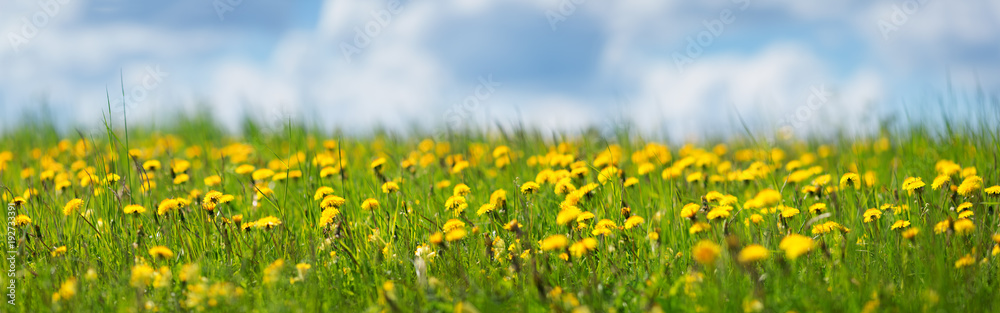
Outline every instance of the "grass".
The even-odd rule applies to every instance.
[[[999,182],[996,125],[947,125],[938,132],[918,125],[882,130],[870,136],[846,136],[780,141],[772,146],[748,136],[691,144],[647,141],[625,127],[606,137],[595,130],[552,136],[530,128],[490,133],[457,131],[436,142],[416,131],[402,136],[385,130],[351,136],[290,124],[278,131],[264,131],[249,121],[242,135],[229,135],[207,119],[181,119],[171,128],[107,127],[103,134],[61,133],[44,124],[26,125],[5,133],[0,140],[0,170],[4,202],[26,201],[9,207],[32,220],[14,228],[3,257],[15,256],[16,305],[5,304],[3,312],[68,311],[396,311],[717,312],[998,311],[998,196],[986,192]],[[445,207],[459,183],[471,187],[460,215]],[[804,234],[809,242],[793,245],[806,251],[793,259],[779,244],[790,234]],[[324,186],[346,201],[334,211],[314,194]],[[759,260],[740,260],[741,250],[752,244],[762,245],[770,254]],[[708,220],[709,213],[723,206],[715,196],[732,196],[728,216]],[[190,202],[163,214],[157,212],[164,200],[181,198]],[[594,187],[586,193],[555,192],[562,178],[575,188]],[[902,186],[908,177],[922,177],[925,186],[910,193]],[[818,224],[837,222],[845,229],[816,233]],[[971,177],[981,178],[980,188],[955,189]],[[122,210],[132,203],[146,208],[145,214],[127,214]],[[231,201],[204,198],[211,190],[233,196]],[[252,173],[236,173],[241,164],[273,171]],[[604,218],[614,223],[603,235],[593,232]],[[593,219],[576,221],[572,209],[593,213]],[[941,188],[932,188],[932,181],[942,175],[952,181]],[[71,199],[82,199],[80,208],[63,214]],[[380,202],[374,211],[360,208],[367,198]],[[866,223],[864,213],[873,207],[882,215]],[[165,246],[170,255],[153,257],[151,248]],[[682,207],[694,203],[694,217],[682,217]],[[269,216],[281,221],[273,226],[253,223]],[[584,238],[594,238],[596,245],[579,253]],[[400,186],[395,193],[382,192],[387,180]],[[537,192],[520,192],[530,181],[539,183]],[[465,223],[456,229],[442,229],[452,219]],[[708,230],[693,232],[694,223],[707,223]],[[477,214],[483,204],[493,204],[494,211]],[[180,160],[191,163],[188,169],[172,169]],[[222,181],[211,186],[204,179],[215,175]],[[810,212],[816,203],[826,204],[826,210]],[[897,221],[909,221],[909,226],[891,229]],[[556,222],[561,213],[570,221],[563,226]],[[504,202],[493,194],[505,190]],[[852,172],[857,179],[841,183]],[[174,183],[183,173],[189,180]],[[509,228],[512,219],[523,226]],[[110,173],[121,179],[105,181]]]

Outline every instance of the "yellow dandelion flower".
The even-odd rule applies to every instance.
[[[740,252],[738,256],[738,261],[741,263],[746,264],[755,262],[765,260],[769,257],[770,251],[766,248],[758,244],[752,244],[743,248]]]
[[[124,213],[127,214],[134,214],[138,215],[144,213],[146,210],[143,206],[134,204],[130,205],[128,205],[123,208]]]
[[[174,253],[168,248],[164,246],[154,246],[148,250],[148,253],[154,258],[168,259],[173,257]]]
[[[237,174],[243,175],[252,173],[257,169],[252,165],[248,164],[244,164],[239,166],[233,171]]]
[[[273,216],[268,216],[255,221],[255,227],[260,228],[271,229],[277,226],[282,224],[281,220]]]
[[[976,229],[975,225],[972,221],[968,219],[962,218],[963,219],[956,220],[953,226],[952,226],[956,234],[963,235],[971,234],[970,233]]]
[[[938,175],[932,182],[932,189],[935,190],[939,190],[940,188],[946,184],[951,182],[951,176],[945,175]]]
[[[972,254],[967,254],[964,256],[956,261],[954,265],[956,269],[959,269],[967,266],[974,265],[976,261],[975,260],[971,255]]]
[[[565,248],[568,244],[568,239],[565,235],[557,234],[548,237],[542,240],[539,244],[541,250],[546,251],[559,250]]]
[[[925,184],[920,177],[908,177],[903,181],[902,185],[902,189],[906,191],[910,194],[912,194],[915,192],[919,192],[924,188]]]
[[[540,188],[539,184],[535,182],[530,181],[525,183],[521,186],[520,190],[522,194],[529,195],[534,193],[538,191]]]
[[[711,225],[707,223],[703,222],[695,222],[689,229],[689,234],[695,234],[706,231],[710,229],[711,229]]]
[[[637,216],[632,216],[627,219],[624,224],[624,228],[626,229],[630,229],[644,223],[644,218],[641,217],[636,215]]]
[[[148,171],[155,171],[159,170],[162,166],[160,161],[156,160],[148,160],[142,164],[142,168]]]
[[[701,206],[697,204],[693,203],[689,203],[685,205],[684,205],[682,209],[681,210],[681,216],[685,218],[690,218],[694,217],[701,208]]]
[[[471,188],[465,184],[461,183],[456,185],[453,189],[453,196],[464,196],[470,193],[471,192]],[[449,183],[450,185],[450,180]]]
[[[370,211],[378,209],[380,206],[379,202],[375,199],[371,198],[367,198],[369,199],[364,200],[361,205],[361,208],[365,210]]]
[[[56,257],[64,255],[68,250],[66,246],[60,246],[56,248],[50,253],[52,257]]]
[[[565,225],[570,222],[575,220],[578,216],[578,215],[582,213],[580,209],[574,206],[570,206],[561,210],[557,215],[557,224],[561,225]]]
[[[399,185],[395,182],[390,181],[382,184],[381,188],[383,193],[388,194],[394,193],[398,191],[399,191]]]
[[[13,222],[13,226],[18,227],[28,225],[32,223],[32,222],[31,218],[26,215],[22,214],[16,216]]]
[[[707,240],[700,240],[692,249],[692,257],[699,263],[703,265],[708,266],[713,265],[715,261],[721,250],[719,245]]]
[[[965,196],[970,196],[975,192],[981,189],[983,181],[979,176],[970,176],[965,178],[962,183],[958,186],[957,191],[960,195]]]
[[[881,217],[882,213],[879,209],[871,208],[867,210],[866,210],[863,215],[865,224],[866,223],[870,223],[868,222],[876,221]]]
[[[72,199],[66,203],[63,209],[63,213],[65,216],[69,216],[74,214],[75,213],[80,210],[84,203],[84,201],[80,199]]]
[[[992,196],[996,196],[1000,195],[1000,185],[996,185],[989,187],[984,190],[987,194]]]
[[[581,257],[591,251],[595,250],[597,246],[597,240],[593,238],[584,238],[570,246],[569,250],[572,255],[577,258]]]
[[[947,231],[951,228],[951,224],[949,220],[945,220],[935,224],[934,229],[935,234],[939,234],[943,233]]]
[[[800,256],[812,250],[814,246],[814,242],[812,238],[797,234],[790,234],[781,240],[779,244],[779,248],[785,251],[787,258],[793,260],[797,259]]]
[[[320,203],[320,207],[324,209],[335,208],[339,208],[347,202],[344,198],[334,195],[326,195]]]
[[[476,213],[481,216],[482,215],[486,214],[495,210],[495,206],[491,203],[487,203],[480,206]]]
[[[445,235],[445,241],[446,239],[449,243],[450,242],[463,239],[467,234],[467,231],[463,228],[458,228],[447,232]]]
[[[910,226],[912,224],[908,221],[904,220],[899,220],[892,224],[891,229],[891,230],[904,229]]]

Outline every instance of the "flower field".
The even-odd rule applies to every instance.
[[[364,135],[330,133],[293,125],[276,132],[247,131],[236,137],[206,122],[193,122],[174,128],[109,130],[93,135],[26,129],[0,136],[0,175],[7,219],[4,312],[87,311],[162,312],[185,311],[394,312],[1000,312],[1000,182],[997,132],[989,127],[939,133],[920,127],[881,131],[870,136],[816,138],[772,143],[746,136],[689,143],[647,139],[628,131],[605,137],[592,130],[573,135],[518,129],[492,133],[467,132],[438,137],[377,131]]]

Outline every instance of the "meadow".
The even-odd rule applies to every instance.
[[[374,130],[363,135],[328,132],[293,123],[274,131],[263,131],[249,122],[241,134],[228,133],[206,119],[187,119],[165,127],[107,127],[105,133],[58,132],[50,125],[25,125],[0,135],[0,175],[7,219],[4,312],[81,311],[117,312],[232,311],[331,312],[1000,312],[998,131],[995,124],[885,127],[868,135],[830,135],[770,142],[747,134],[688,143],[649,139],[623,128],[609,135],[592,129],[575,134],[546,133],[533,128],[429,134]]]

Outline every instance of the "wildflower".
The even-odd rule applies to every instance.
[[[319,200],[323,199],[334,192],[333,188],[325,186],[322,186],[318,188],[314,194],[314,200]]]
[[[465,197],[461,196],[456,196],[452,195],[447,199],[445,204],[446,210],[453,211],[457,215],[461,214],[461,212],[468,207]]]
[[[523,226],[523,225],[519,223],[516,219],[513,219],[507,223],[503,226],[504,229],[510,231],[515,231]]]
[[[597,245],[597,240],[593,238],[584,238],[570,246],[569,250],[572,255],[577,258],[581,257],[591,251],[595,250]]]
[[[971,233],[975,229],[975,225],[972,221],[968,219],[963,218],[958,220],[954,222],[953,228],[957,234],[962,235],[966,235]]]
[[[453,190],[453,196],[464,196],[470,193],[471,192],[471,188],[465,184],[463,183],[459,183],[461,184],[456,185]]]
[[[52,257],[56,257],[64,255],[67,251],[68,250],[66,246],[60,246],[56,248],[50,253]]]
[[[791,218],[797,215],[797,214],[801,212],[796,208],[788,207],[782,205],[777,207],[780,211],[780,215],[784,218]]]
[[[494,204],[495,206],[499,208],[501,207],[505,207],[506,201],[506,191],[503,189],[498,189],[491,194],[490,199],[490,203]]]
[[[709,230],[711,227],[711,225],[707,223],[703,222],[695,222],[689,229],[689,234],[694,234]]]
[[[137,288],[144,288],[152,283],[155,270],[151,267],[144,264],[140,264],[133,267],[131,273],[130,285]]]
[[[168,248],[164,246],[155,246],[150,248],[148,252],[153,258],[157,258],[168,259],[173,257],[174,253]]]
[[[911,195],[915,192],[921,192],[925,184],[920,177],[908,177],[903,181],[902,185],[902,189],[906,191]]]
[[[177,209],[180,205],[176,199],[164,199],[159,203],[157,210],[157,215],[164,215],[172,211]]]
[[[935,224],[934,229],[935,234],[939,234],[948,231],[951,227],[951,225],[950,220],[945,220]]]
[[[220,185],[222,181],[221,177],[218,175],[212,175],[203,179],[204,184],[207,186],[212,187]]]
[[[450,242],[463,239],[466,236],[467,232],[464,228],[459,228],[447,232],[445,235],[445,239],[449,242]]]
[[[256,227],[259,228],[271,229],[283,223],[277,218],[273,216],[267,216],[256,221],[255,224]]]
[[[619,177],[623,173],[620,169],[614,166],[609,166],[600,171],[598,175],[598,180],[602,185],[606,183],[613,178]]]
[[[840,188],[852,187],[855,189],[860,189],[860,177],[855,173],[845,173],[840,180]]]
[[[904,220],[898,220],[891,226],[891,230],[904,229],[910,226],[912,224],[908,221]]]
[[[710,241],[706,240],[700,240],[692,249],[692,255],[695,260],[699,263],[706,266],[713,265],[716,259],[720,252],[720,246]]]
[[[795,260],[800,256],[812,250],[814,246],[814,242],[812,238],[797,234],[790,234],[780,241],[779,248],[785,251],[787,259]]]
[[[382,184],[381,188],[384,194],[390,194],[399,191],[399,185],[395,182],[390,181]]]
[[[625,221],[624,226],[625,229],[630,229],[644,223],[644,219],[642,217],[638,216],[631,216]]]
[[[935,190],[939,190],[944,184],[952,182],[951,181],[951,176],[945,175],[938,175],[932,182],[932,189]]]
[[[971,265],[975,265],[975,259],[970,255],[972,254],[967,254],[955,262],[955,268],[958,269]]]
[[[142,164],[142,168],[148,171],[156,171],[161,168],[161,162],[157,160],[148,160]]]
[[[1000,195],[1000,185],[996,185],[989,187],[984,190],[986,194],[993,196],[997,196]]]
[[[723,206],[712,209],[707,215],[708,220],[713,220],[717,219],[722,218],[722,219],[729,218],[731,214],[732,207],[728,206]]]
[[[532,194],[536,192],[540,189],[540,187],[537,183],[530,181],[525,183],[521,186],[520,190],[523,194],[528,195]]]
[[[244,164],[239,166],[233,171],[237,174],[243,175],[248,174],[254,172],[256,168],[252,165],[248,164]]]
[[[757,224],[761,223],[763,220],[763,216],[759,214],[752,214],[749,219],[752,223]]]
[[[575,220],[578,215],[582,213],[580,209],[574,206],[570,206],[564,209],[563,209],[558,213],[557,218],[557,224],[561,225],[565,225],[571,221]]]
[[[383,167],[387,160],[383,157],[378,157],[369,164],[370,168],[377,173],[381,173]]]
[[[72,215],[77,212],[84,203],[83,200],[79,199],[72,199],[66,203],[63,209],[63,214],[66,216]]]
[[[821,212],[826,211],[827,207],[828,206],[824,203],[815,203],[808,208],[809,212],[814,214],[818,214]]]
[[[346,203],[345,199],[341,197],[333,195],[326,195],[320,203],[320,207],[324,209],[337,208],[339,209],[342,205]]]
[[[688,203],[682,208],[681,212],[681,216],[685,218],[690,218],[694,217],[701,208],[698,204],[692,203]]]
[[[273,170],[264,168],[266,169],[260,169],[256,170],[251,174],[251,178],[256,181],[260,181],[265,180],[273,176],[275,173]]]
[[[864,222],[866,223],[874,221],[876,221],[880,218],[882,213],[879,209],[871,208],[867,210],[863,213],[864,218]]]
[[[190,179],[188,175],[186,174],[179,174],[172,181],[174,185],[180,185],[186,183]]]
[[[568,239],[565,235],[557,234],[548,237],[544,239],[539,243],[540,249],[544,251],[548,251],[562,249],[566,247],[568,243]]]
[[[341,212],[337,208],[332,207],[322,210],[320,221],[318,226],[323,227],[332,223],[334,218]]]
[[[436,232],[429,236],[429,241],[434,244],[440,244],[444,241],[444,236],[442,232]]]
[[[973,205],[972,204],[971,202],[963,202],[965,203],[961,203],[956,209],[956,212],[961,212],[968,209],[971,209]]]
[[[982,188],[982,179],[978,176],[969,176],[963,180],[963,181],[958,187],[957,191],[960,195],[964,196],[968,196]]]
[[[114,173],[110,173],[108,174],[107,174],[104,180],[105,185],[106,184],[113,184],[117,183],[121,179],[120,175]]]
[[[278,259],[267,266],[263,271],[263,284],[271,284],[279,281],[280,272],[284,265],[284,259]]]
[[[908,228],[904,231],[902,232],[902,236],[908,240],[912,240],[920,231],[918,228],[914,227],[910,228]]]
[[[26,215],[22,214],[16,216],[13,222],[14,226],[18,227],[31,224],[32,222],[31,218]]]
[[[738,261],[741,263],[746,264],[755,262],[767,259],[770,253],[766,248],[758,244],[751,244],[751,245],[744,247],[740,252],[738,256]]]
[[[446,232],[453,231],[451,230],[457,229],[464,228],[466,224],[462,221],[458,219],[450,219],[442,226],[442,230]]]
[[[370,211],[378,209],[380,206],[379,202],[375,199],[371,198],[367,198],[369,199],[364,200],[362,204],[361,203],[361,208],[365,210]]]
[[[477,211],[477,215],[481,215],[486,214],[495,210],[495,206],[494,205],[490,203],[486,203],[486,204],[481,205],[479,209]]]

